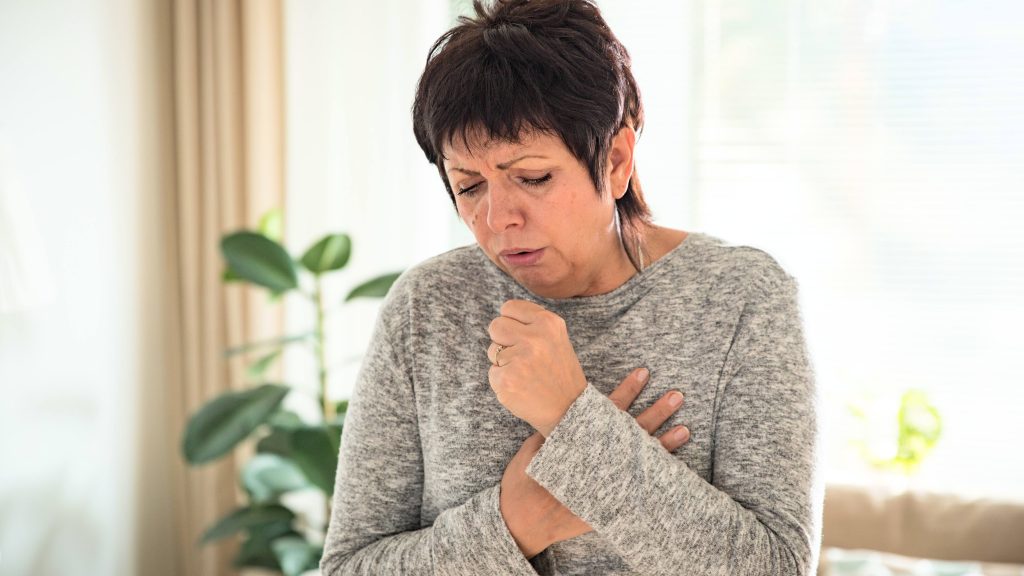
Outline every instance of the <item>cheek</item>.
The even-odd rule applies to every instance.
[[[472,205],[462,204],[458,206],[458,211],[461,219],[465,223],[472,229],[474,230],[478,219],[478,213]]]

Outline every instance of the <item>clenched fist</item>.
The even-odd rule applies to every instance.
[[[489,371],[489,382],[498,399],[511,413],[529,423],[546,438],[555,427],[575,400],[586,389],[587,381],[568,336],[566,325],[561,317],[532,302],[520,300],[509,300],[502,305],[499,316],[492,321],[488,330],[492,343],[486,352],[492,365]]]

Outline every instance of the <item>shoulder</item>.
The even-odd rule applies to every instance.
[[[403,272],[398,278],[392,288],[396,298],[407,298],[419,294],[435,293],[442,290],[437,296],[445,295],[452,287],[462,285],[474,278],[478,279],[487,272],[486,258],[476,245],[466,245],[442,253],[416,264]]]
[[[486,289],[488,284],[500,282],[496,275],[490,262],[477,246],[473,244],[459,247],[429,258],[412,266],[400,274],[385,298],[381,314],[391,317],[396,316],[415,308],[422,310],[426,308],[450,309],[464,303],[468,295]]]
[[[699,247],[698,254],[694,261],[703,268],[701,276],[707,279],[712,284],[711,289],[717,293],[745,300],[752,299],[761,299],[796,290],[797,281],[773,255],[761,248],[745,244],[731,243],[718,237],[700,233],[695,239]]]

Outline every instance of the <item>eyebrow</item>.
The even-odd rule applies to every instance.
[[[497,168],[503,170],[524,159],[530,158],[547,159],[547,157],[539,155],[524,155],[504,163],[497,164]],[[456,171],[471,175],[478,175],[481,173],[478,172],[459,167],[454,167],[447,171],[449,172]]]

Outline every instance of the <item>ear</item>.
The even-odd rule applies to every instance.
[[[613,137],[608,155],[608,160],[606,168],[606,180],[609,184],[614,199],[621,199],[625,193],[634,168],[634,150],[636,139],[636,134],[633,128],[626,125]]]

